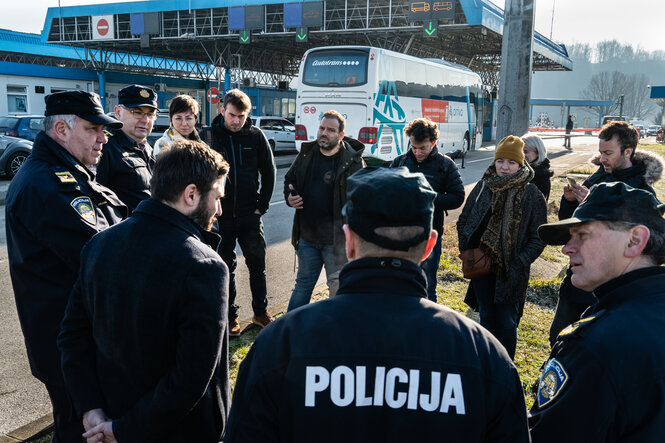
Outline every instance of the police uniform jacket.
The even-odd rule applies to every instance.
[[[365,147],[363,143],[349,137],[344,137],[340,151],[340,163],[336,173],[333,185],[333,223],[334,227],[333,238],[333,252],[335,263],[339,268],[347,262],[345,247],[345,239],[342,227],[344,223],[342,213],[342,209],[346,201],[347,180],[352,174],[365,167],[365,163],[361,156]],[[290,194],[290,183],[301,196],[304,192],[307,173],[310,166],[314,152],[320,149],[316,141],[302,143],[300,152],[285,175],[283,192],[286,203]],[[300,234],[300,212],[295,210],[291,242],[295,249],[298,249]]]
[[[261,332],[240,368],[225,442],[408,442],[412,441],[529,442],[523,392],[515,367],[499,342],[476,323],[426,299],[426,279],[421,269],[414,263],[392,258],[364,258],[349,263],[341,270],[339,291],[334,298],[302,307],[279,318]]]
[[[593,292],[600,301],[586,311],[582,319],[562,331],[558,338],[538,383],[537,399],[531,410],[529,419],[533,442],[601,442],[620,441],[626,443],[662,442],[665,436],[665,339],[665,269],[661,267],[649,267],[627,273],[604,284]]]
[[[35,139],[32,152],[10,184],[6,198],[6,225],[9,266],[18,313],[26,343],[27,352],[33,375],[43,382],[62,382],[56,339],[69,295],[78,274],[80,253],[83,246],[92,236],[125,218],[128,210],[113,192],[95,182],[93,174],[43,131]]]
[[[83,250],[81,273],[70,298],[58,343],[61,350],[63,374],[78,414],[101,407],[113,421],[113,432],[119,442],[180,442],[217,443],[221,437],[229,408],[228,363],[228,325],[226,318],[228,299],[228,269],[213,249],[217,244],[203,243],[204,235],[214,236],[218,244],[220,236],[202,232],[193,222],[176,210],[156,200],[148,199],[141,203],[128,220],[90,241]]]
[[[227,130],[224,124],[224,117],[220,114],[212,121],[212,148],[221,154],[230,166],[230,170],[225,189],[225,196],[222,200],[222,215],[219,222],[225,219],[247,216],[255,213],[257,208],[262,215],[267,212],[274,187],[276,178],[276,168],[274,158],[267,139],[259,127],[253,126],[249,117],[240,131],[234,133]]]
[[[434,203],[435,209],[433,217],[433,229],[437,230],[440,237],[443,233],[444,219],[444,211],[455,209],[460,207],[464,201],[465,192],[463,183],[457,166],[454,161],[447,156],[440,153],[435,145],[429,156],[421,163],[419,163],[411,150],[395,158],[391,163],[390,167],[406,166],[411,172],[422,172],[430,185],[437,194]]]
[[[151,148],[147,142],[144,149],[139,148],[136,142],[119,129],[115,130],[106,130],[109,141],[103,147],[102,156],[97,166],[96,175],[97,181],[114,191],[128,207],[131,213],[142,200],[150,197],[150,182],[155,161]]]

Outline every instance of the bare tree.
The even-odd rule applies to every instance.
[[[644,74],[635,74],[627,75],[619,71],[607,72],[607,71],[594,75],[591,79],[588,86],[582,93],[584,98],[595,100],[611,100],[615,103],[611,106],[605,106],[597,107],[602,115],[619,112],[619,98],[624,95],[623,113],[633,118],[641,119],[645,118],[653,112],[654,108],[653,102],[649,99],[648,82],[648,77]]]
[[[593,50],[591,46],[587,43],[580,43],[576,42],[567,46],[567,48],[569,57],[576,62],[587,63],[591,63],[593,55]]]

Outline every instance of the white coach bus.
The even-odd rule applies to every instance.
[[[379,48],[356,46],[317,47],[309,50],[303,56],[298,77],[296,107],[296,149],[300,149],[302,142],[316,140],[319,121],[323,113],[333,108],[346,118],[345,135],[359,140],[366,145],[364,156],[389,161],[408,150],[408,140],[403,131],[407,123],[415,118],[427,117],[439,125],[440,135],[438,145],[442,153],[457,150],[465,151],[479,147],[482,141],[482,108],[483,91],[480,76],[465,67],[437,59],[422,59]]]

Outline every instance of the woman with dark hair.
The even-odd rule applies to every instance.
[[[523,311],[531,264],[540,254],[545,246],[538,236],[537,229],[539,225],[546,223],[546,204],[542,194],[535,185],[530,183],[535,173],[524,159],[523,142],[519,137],[507,136],[497,146],[493,162],[471,192],[457,223],[457,227],[460,251],[479,250],[478,254],[490,260],[489,268],[485,274],[471,279],[465,300],[468,305],[479,311],[481,325],[490,331],[503,344],[512,359],[515,355],[518,325]]]
[[[199,112],[199,104],[195,99],[188,95],[178,95],[171,100],[169,108],[169,115],[170,125],[161,138],[156,141],[154,148],[154,156],[158,155],[161,150],[171,146],[175,140],[186,139],[202,142],[195,128],[195,126]]]
[[[524,143],[524,155],[526,160],[534,171],[534,177],[531,182],[542,192],[546,202],[549,198],[551,184],[550,180],[554,173],[550,168],[550,163],[547,157],[547,151],[541,138],[538,135],[533,134],[520,137]]]

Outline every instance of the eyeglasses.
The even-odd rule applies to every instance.
[[[137,120],[141,120],[144,116],[148,118],[149,120],[154,119],[156,118],[157,114],[158,113],[154,110],[149,112],[144,112],[136,108],[127,108],[123,106],[124,109],[131,113],[133,117]]]

